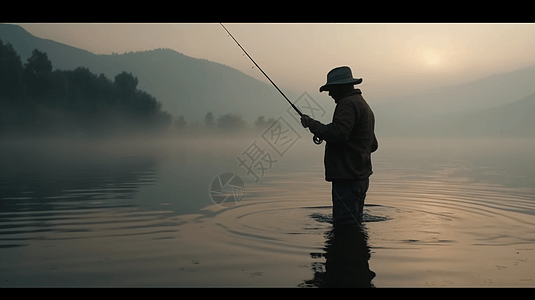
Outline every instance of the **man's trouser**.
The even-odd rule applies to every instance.
[[[345,224],[358,224],[362,223],[364,202],[369,185],[369,177],[368,179],[352,181],[332,181],[333,220],[333,225],[335,226]]]

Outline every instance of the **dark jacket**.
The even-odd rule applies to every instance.
[[[318,137],[326,141],[324,161],[326,181],[345,180],[360,180],[368,178],[372,174],[371,153],[377,150],[378,143],[374,133],[375,118],[373,113],[369,106],[362,96],[360,89],[356,89],[338,101],[334,113],[332,123],[326,125],[316,120],[312,120],[309,125],[309,130]]]

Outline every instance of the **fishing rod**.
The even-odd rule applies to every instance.
[[[299,109],[294,105],[278,87],[269,77],[260,67],[246,51],[232,35],[221,22],[220,24],[230,36],[242,50],[247,56],[262,73],[271,83],[280,93],[287,101],[298,114],[302,117],[303,115]],[[313,141],[316,145],[322,144],[323,140],[315,135],[314,134]]]
[[[225,30],[229,35],[236,43],[249,58],[254,64],[264,75],[271,83],[281,94],[298,114],[300,115],[298,116],[304,116],[301,112],[286,96],[269,77],[252,58],[239,43],[226,28],[221,22],[220,24]],[[356,223],[356,225],[360,223],[357,218],[353,215],[351,211],[344,202],[342,198],[338,195],[338,193],[334,190],[336,194],[342,203]],[[323,140],[315,135],[314,134],[313,141],[316,145],[322,144]]]

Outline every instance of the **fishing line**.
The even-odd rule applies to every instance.
[[[280,93],[287,101],[292,107],[299,115],[300,116],[304,116],[301,112],[286,96],[278,87],[260,67],[252,58],[246,51],[233,36],[226,28],[221,22],[220,24],[225,30],[229,35],[249,58],[254,64],[271,83]],[[334,189],[333,190],[349,213],[355,221],[358,225],[359,223],[358,221],[349,209],[343,200]],[[314,143],[318,145],[322,143],[323,140],[315,135],[314,135],[313,139]]]
[[[279,92],[286,100],[298,114],[302,117],[303,115],[299,109],[294,105],[278,87],[269,77],[260,67],[246,51],[233,36],[226,28],[221,22],[220,24],[225,30],[229,35],[231,37],[247,56],[262,73],[271,83]],[[322,143],[323,140],[315,135],[314,135],[313,139],[314,143],[318,145]]]

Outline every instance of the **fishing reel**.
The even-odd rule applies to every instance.
[[[313,141],[316,145],[320,145],[323,141],[322,139],[315,135],[313,137]]]

